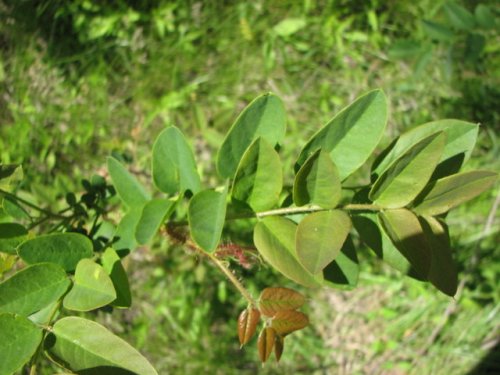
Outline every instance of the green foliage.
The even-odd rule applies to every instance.
[[[48,342],[50,355],[56,360],[61,361],[74,371],[89,370],[105,373],[110,372],[117,368],[141,375],[158,374],[143,356],[127,343],[111,333],[104,327],[92,321],[77,317],[67,317],[57,321],[54,325],[52,333],[55,337]]]
[[[126,339],[147,356],[158,372],[291,373],[324,367],[326,371],[343,372],[348,365],[351,372],[463,372],[481,357],[494,332],[497,270],[495,201],[496,174],[484,171],[498,169],[498,142],[494,126],[498,121],[497,91],[494,78],[498,63],[498,13],[491,0],[472,5],[461,2],[399,2],[388,7],[382,2],[309,1],[268,4],[261,2],[117,2],[103,5],[77,1],[4,2],[0,8],[2,50],[0,60],[0,158],[3,163],[23,163],[23,167],[0,165],[0,277],[15,277],[25,265],[18,256],[19,244],[42,233],[77,232],[92,239],[92,259],[110,275],[117,298],[107,306],[81,315],[100,322]],[[221,191],[227,185],[224,228],[206,237],[219,243],[211,254],[248,286],[251,296],[271,284],[295,285],[267,266],[252,244],[252,234],[272,210],[289,218],[297,230],[307,217],[335,209],[349,216],[353,226],[334,260],[322,270],[322,284],[337,288],[359,287],[347,294],[322,290],[303,292],[316,303],[303,311],[311,316],[312,328],[282,340],[276,333],[274,344],[279,367],[269,362],[264,369],[254,362],[258,349],[249,347],[239,352],[234,336],[234,316],[245,307],[230,285],[205,264],[188,225],[189,205],[198,191]],[[420,193],[405,208],[416,213],[432,256],[426,284],[398,277],[399,273],[416,277],[410,263],[386,232],[367,192],[392,163],[425,138],[441,130],[445,135],[445,147],[437,166]],[[408,127],[442,117],[464,118],[472,123],[446,119],[405,132],[380,155],[379,148],[386,140],[368,153],[368,159],[342,183],[330,167],[342,168],[338,159],[320,147],[305,156],[299,172],[294,175],[291,167],[301,148],[320,123],[370,87],[382,87],[390,99],[391,118],[385,133],[393,136]],[[215,153],[223,143],[233,115],[258,92],[274,91],[287,107],[287,135],[276,144],[260,136],[252,137],[235,160],[231,174],[218,181]],[[200,190],[192,191],[173,179],[171,192],[162,190],[148,164],[154,163],[154,134],[173,131],[164,124],[178,125],[175,141],[185,145],[188,168],[176,166],[160,155],[160,165],[174,165],[167,170],[188,174]],[[260,166],[260,171],[277,180],[277,171],[283,172],[279,199],[257,193],[278,188],[261,176],[241,185],[245,193],[238,199],[234,191],[237,170],[248,147],[258,139],[266,141],[281,164],[274,174]],[[119,212],[102,160],[111,153],[127,172],[121,178],[141,181],[138,203]],[[38,373],[59,372],[44,356],[52,335],[27,355],[9,356],[0,366],[18,361],[7,373],[36,364]],[[30,316],[42,336],[70,312],[61,305],[64,295]],[[453,314],[426,355],[421,355],[444,310]],[[385,358],[377,364],[351,358],[344,342],[363,347],[367,358]],[[458,270],[463,287],[452,302],[430,287],[429,283],[448,295],[455,295]],[[158,149],[175,159],[174,142]],[[371,246],[382,262],[365,253],[363,243]],[[117,368],[99,368],[100,373],[128,372]],[[357,142],[346,148],[345,156],[357,152]],[[262,320],[268,332],[281,329]],[[66,271],[66,280],[73,280],[73,271]],[[78,184],[81,177],[100,174]],[[370,180],[367,173],[375,156]],[[127,275],[131,276],[133,302]],[[114,309],[132,306],[130,312]],[[322,252],[335,241],[327,240]],[[462,191],[458,181],[466,181]]]
[[[55,233],[7,243],[6,254],[15,253],[29,265],[0,284],[0,312],[27,315],[38,313],[37,319],[53,325],[50,334],[44,333],[44,346],[55,361],[74,370],[111,371],[115,367],[138,373],[156,373],[149,363],[134,349],[98,324],[81,318],[67,317],[57,320],[56,313],[61,309],[80,312],[91,311],[107,306],[127,307],[132,304],[128,279],[120,258],[135,249],[136,244],[149,242],[163,226],[171,240],[187,247],[211,260],[247,300],[249,307],[240,315],[238,332],[242,346],[251,340],[261,313],[272,317],[266,321],[257,342],[260,359],[265,363],[274,347],[278,361],[283,353],[285,336],[308,325],[308,316],[295,310],[304,302],[297,292],[280,289],[263,292],[258,304],[217,255],[226,248],[220,244],[226,222],[248,219],[253,227],[253,242],[260,256],[279,272],[291,280],[306,287],[353,287],[357,282],[359,271],[357,251],[351,237],[353,224],[360,237],[383,259],[403,273],[422,281],[428,281],[444,293],[452,296],[457,292],[458,280],[447,228],[443,220],[435,217],[487,190],[498,177],[494,172],[476,171],[454,174],[471,151],[477,135],[475,126],[462,122],[445,121],[429,123],[403,135],[382,153],[371,168],[375,179],[370,185],[357,188],[351,202],[341,197],[342,177],[346,178],[366,161],[375,148],[387,121],[385,95],[379,91],[372,91],[354,102],[311,138],[301,152],[293,186],[285,188],[292,199],[278,200],[284,185],[280,157],[266,139],[267,129],[262,135],[248,119],[258,119],[264,130],[275,113],[270,100],[281,103],[272,96],[260,96],[243,111],[224,142],[246,149],[227,158],[222,147],[217,157],[220,172],[234,174],[231,191],[225,184],[221,189],[201,189],[192,153],[181,132],[173,126],[161,132],[153,147],[152,175],[160,194],[177,195],[177,202],[161,197],[152,199],[135,177],[115,158],[108,158],[108,169],[117,193],[128,210],[115,231],[111,229],[98,248],[97,215],[88,237],[78,233]],[[26,234],[23,227],[8,226],[7,238]],[[341,163],[346,156],[338,157],[338,152],[355,149],[344,168]],[[440,168],[437,180],[433,178],[441,162],[451,165],[451,169]],[[104,190],[107,183],[96,178],[93,184]],[[237,132],[250,132],[248,138],[234,139]],[[72,207],[77,204],[76,197],[67,196],[67,203]],[[375,128],[376,140],[363,141]],[[72,283],[65,274],[74,270]],[[89,204],[95,199],[81,198]],[[188,190],[196,194],[183,195]],[[234,161],[239,164],[233,172]]]

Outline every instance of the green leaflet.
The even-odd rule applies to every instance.
[[[309,214],[298,224],[296,235],[296,249],[297,257],[300,262],[311,274],[315,275],[319,273],[338,256],[343,245],[351,228],[351,221],[349,217],[345,212],[338,210],[322,211]]]
[[[84,258],[90,258],[93,254],[93,245],[89,238],[79,233],[56,233],[54,234],[42,235],[24,242],[18,247],[18,254],[26,263],[31,264],[43,262],[48,262],[57,264],[61,266],[67,271],[73,271],[80,260]]]
[[[254,140],[260,137],[264,139],[272,146],[281,142],[285,134],[285,111],[281,99],[273,94],[269,93],[258,97],[249,104],[238,117],[227,134],[221,146],[217,155],[216,165],[219,175],[224,178],[233,178],[241,158],[246,150]]]
[[[431,265],[432,251],[423,230],[422,226],[417,217],[414,213],[406,209],[396,209],[392,210],[387,210],[379,213],[379,217],[381,225],[384,231],[396,247],[410,263],[412,267],[411,271],[420,279],[425,280],[427,279]]]
[[[52,347],[49,347],[49,351],[52,357],[62,363],[73,371],[92,370],[96,373],[105,373],[111,369],[108,367],[125,369],[135,374],[142,375],[157,375],[156,371],[146,359],[135,349],[126,342],[109,331],[104,327],[92,321],[77,317],[68,317],[58,320],[53,327],[53,333],[55,336],[55,341]]]
[[[268,263],[285,276],[298,283],[308,287],[316,287],[321,285],[321,279],[314,276],[302,266],[297,257],[295,246],[295,237],[297,228],[296,224],[289,220],[278,216],[271,216],[265,218],[257,224],[254,230],[254,242],[259,252]]]
[[[341,195],[341,183],[338,170],[336,166],[331,159],[328,153],[318,150],[304,163],[298,172],[294,180],[293,195],[294,203],[298,206],[302,206],[308,204],[314,204],[324,208],[334,208],[339,202]]]
[[[271,208],[277,204],[283,183],[283,175],[281,162],[279,156],[272,146],[262,138],[258,138],[250,146],[244,154],[237,169],[234,180],[231,193],[232,198],[239,201],[246,202],[255,212],[267,210]]]
[[[350,235],[348,235],[346,240],[343,245],[341,251],[335,259],[334,261],[327,265],[323,272],[324,280],[323,285],[330,287],[351,289],[357,285],[360,268],[354,244]]]
[[[108,248],[103,254],[101,259],[102,265],[112,282],[116,293],[116,299],[112,302],[112,306],[123,308],[127,308],[131,306],[131,294],[128,277],[119,257],[113,248]]]
[[[10,375],[16,372],[31,359],[42,340],[43,334],[42,329],[35,325],[26,318],[21,316],[10,314],[0,314],[0,336],[1,334],[0,347],[1,358],[0,365],[0,375]]]
[[[458,284],[458,278],[457,269],[452,256],[452,251],[450,247],[450,241],[447,229],[440,221],[433,217],[429,216],[422,216],[420,221],[430,247],[432,253],[431,260],[431,264],[428,277],[429,281],[438,289],[449,296],[454,296],[457,290]]]
[[[360,97],[353,103],[341,111],[311,138],[302,150],[296,164],[297,171],[311,155],[319,149],[327,152],[338,167],[340,179],[344,180],[364,163],[372,153],[382,137],[387,121],[387,103],[385,95],[381,90],[374,90]]]
[[[454,207],[475,197],[490,188],[495,182],[498,176],[498,173],[487,171],[482,171],[478,170],[453,175],[440,179],[429,185],[415,201],[415,207],[414,211],[419,214],[434,215],[438,215],[446,212]]]
[[[8,279],[0,283],[0,312],[12,313],[27,316],[42,309],[53,302],[58,300],[67,290],[70,285],[70,281],[67,276],[65,271],[58,265],[50,263],[41,263],[24,268],[16,273]]]
[[[135,235],[137,226],[141,218],[143,206],[138,206],[130,209],[122,218],[117,227],[113,237],[114,241],[113,246],[116,251],[120,253],[133,250],[137,246],[136,237]]]
[[[108,170],[114,186],[123,203],[129,207],[141,206],[147,202],[150,198],[149,195],[145,189],[133,175],[129,173],[125,167],[120,162],[114,158],[108,156],[107,160]]]
[[[408,274],[411,269],[411,264],[394,245],[381,226],[380,219],[375,213],[364,213],[362,214],[357,214],[352,217],[352,222],[362,241],[370,248],[374,251],[377,256],[392,267],[404,274]]]
[[[391,164],[413,146],[425,138],[439,131],[445,132],[446,138],[444,149],[438,165],[431,179],[436,179],[459,171],[461,167],[469,158],[476,142],[479,126],[475,124],[458,120],[449,119],[445,119],[423,124],[410,130],[398,137],[396,142],[390,146],[374,164],[372,168],[372,174],[379,177]]]
[[[174,207],[175,203],[166,199],[156,198],[146,203],[142,210],[140,218],[135,229],[135,238],[139,244],[144,244],[150,241],[171,212]]]
[[[181,194],[188,190],[195,194],[200,190],[200,179],[196,168],[196,164],[193,153],[190,147],[182,133],[178,128],[171,126],[161,132],[157,138],[153,146],[152,159],[152,173],[155,186],[161,191],[167,194],[173,195],[180,192]]]
[[[16,251],[17,246],[21,243],[27,238],[28,232],[22,225],[15,223],[0,223],[0,252],[11,254],[17,254]]]
[[[406,206],[420,193],[427,183],[433,172],[442,154],[445,140],[445,136],[441,131],[425,138],[409,149],[391,164],[374,183],[368,197],[378,205],[388,208],[397,208]]]
[[[217,247],[221,237],[226,215],[226,204],[227,188],[223,192],[219,192],[212,190],[205,190],[198,193],[191,198],[188,209],[188,217],[190,232],[193,239],[202,249],[209,252],[213,252]]]
[[[63,300],[63,304],[66,309],[78,311],[90,311],[106,305],[115,300],[117,296],[112,282],[105,270],[100,265],[89,259],[82,259],[78,264],[75,273],[75,279],[73,287]]]

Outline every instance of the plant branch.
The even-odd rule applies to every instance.
[[[307,205],[309,206],[297,207],[289,207],[276,209],[265,211],[244,213],[226,217],[226,221],[243,219],[262,218],[269,216],[285,216],[299,214],[303,214],[324,211],[330,211],[330,208],[324,208],[314,205]],[[382,207],[372,204],[348,204],[336,207],[335,209],[350,211],[378,211],[382,210]],[[175,227],[188,225],[188,221],[185,220],[171,223],[169,224]]]
[[[50,217],[62,218],[66,218],[66,216],[51,212],[51,211],[38,206],[32,203],[2,189],[0,189],[0,194],[17,201],[29,207]]]

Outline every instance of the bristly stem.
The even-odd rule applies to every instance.
[[[250,305],[256,307],[257,305],[256,301],[253,298],[250,293],[242,284],[232,272],[214,255],[204,250],[197,245],[190,239],[185,239],[185,245],[208,258],[212,263],[216,265],[219,270],[224,274],[240,293],[247,301]]]

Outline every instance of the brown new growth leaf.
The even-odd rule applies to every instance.
[[[246,344],[253,336],[256,330],[256,328],[260,318],[260,313],[257,309],[249,307],[241,312],[238,319],[238,334],[240,343],[240,347]]]
[[[284,337],[279,335],[277,335],[275,341],[275,356],[278,363],[282,355],[284,348]]]
[[[274,346],[276,338],[276,333],[274,329],[270,327],[265,327],[259,335],[258,342],[258,350],[260,359],[262,363],[266,362],[270,355]]]
[[[271,327],[275,330],[278,335],[283,336],[289,334],[294,331],[299,330],[305,327],[309,324],[309,320],[307,315],[297,311],[291,310],[285,311],[278,311],[274,316],[271,323]]]
[[[305,297],[301,294],[291,289],[282,287],[277,287],[273,288],[267,288],[262,291],[259,301],[259,306],[261,313],[272,318],[277,312],[297,309],[303,305],[305,301]]]

